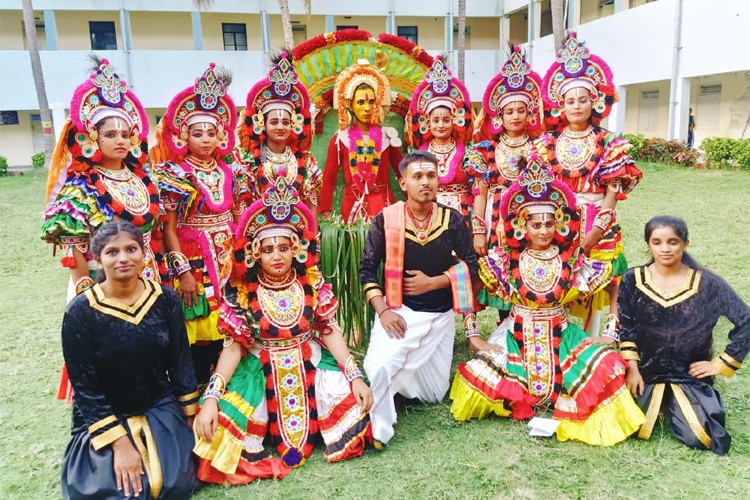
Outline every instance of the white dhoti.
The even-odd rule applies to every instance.
[[[374,405],[370,413],[374,438],[382,443],[387,443],[394,434],[393,426],[397,419],[393,397],[398,393],[407,398],[415,398],[425,402],[438,402],[444,398],[448,390],[452,355],[455,336],[455,314],[452,310],[442,313],[416,312],[405,306],[391,310],[403,317],[408,326],[403,339],[392,339],[383,328],[378,317],[375,321],[364,363],[364,368],[371,385],[374,399]]]

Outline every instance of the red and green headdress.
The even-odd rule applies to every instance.
[[[451,110],[453,118],[453,138],[458,142],[464,144],[468,142],[471,136],[474,122],[470,96],[467,89],[459,79],[454,77],[440,56],[436,56],[423,81],[419,84],[412,97],[410,109],[411,123],[411,136],[410,140],[413,146],[418,147],[429,141],[432,137],[429,127],[429,114],[433,109],[443,106]],[[410,135],[405,133],[405,138],[409,139]]]
[[[519,46],[514,46],[511,50],[509,56],[502,66],[499,73],[491,80],[486,88],[483,98],[482,112],[478,121],[477,129],[481,139],[488,139],[498,136],[502,131],[502,108],[512,102],[523,102],[527,105],[528,115],[527,131],[534,135],[538,134],[543,128],[543,104],[541,92],[542,81],[539,75],[531,69],[530,65],[526,60],[525,55]]]
[[[548,109],[549,125],[556,126],[567,123],[563,112],[564,94],[568,91],[575,88],[585,88],[590,92],[593,103],[591,120],[593,124],[597,125],[610,114],[612,105],[619,100],[611,71],[608,65],[599,57],[591,53],[584,43],[578,40],[575,32],[570,32],[556,56],[556,60],[548,70],[543,80],[543,97]]]

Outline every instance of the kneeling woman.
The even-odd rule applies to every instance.
[[[645,225],[645,239],[653,258],[647,265],[630,269],[625,273],[619,292],[621,319],[621,352],[629,365],[627,384],[643,410],[647,412],[647,421],[638,436],[648,440],[662,406],[667,409],[672,434],[688,446],[724,454],[730,449],[731,439],[725,427],[725,411],[721,397],[713,387],[713,377],[720,374],[731,378],[750,349],[750,309],[723,279],[698,265],[685,251],[688,245],[688,230],[684,220],[669,216],[656,216]],[[729,343],[724,351],[712,359],[713,330],[720,316],[725,316],[735,326],[729,333]]]
[[[313,265],[313,256],[316,250],[316,224],[309,209],[299,201],[299,193],[280,176],[274,185],[244,213],[240,220],[235,248],[233,274],[225,290],[225,303],[220,307],[219,327],[226,336],[225,346],[205,394],[195,428],[199,438],[194,451],[201,459],[197,476],[205,482],[243,484],[258,478],[285,477],[293,467],[301,466],[312,451],[315,442],[321,434],[326,448],[325,459],[335,462],[361,455],[366,445],[372,441],[369,410],[372,405],[372,394],[348,349],[335,319],[338,302]],[[281,460],[270,456],[263,448],[266,434],[281,456]]]
[[[452,413],[457,420],[483,417],[491,413],[520,420],[534,416],[535,409],[551,402],[554,406],[554,418],[560,421],[556,435],[561,441],[576,440],[593,445],[612,445],[625,439],[639,428],[645,419],[625,386],[626,362],[609,345],[591,345],[585,340],[589,337],[579,326],[568,322],[564,306],[582,295],[594,293],[608,283],[611,276],[611,265],[585,260],[578,242],[579,221],[574,194],[541,162],[538,155],[531,155],[527,166],[500,200],[500,213],[504,221],[503,246],[494,248],[480,262],[480,276],[490,292],[513,304],[510,315],[490,337],[489,342],[476,341],[479,352],[475,358],[460,365],[451,391]]]
[[[128,222],[114,222],[100,228],[91,240],[90,249],[105,275],[105,280],[75,297],[67,307],[62,326],[62,346],[70,380],[74,389],[72,438],[66,450],[62,470],[62,490],[64,498],[119,498],[143,494],[142,498],[179,499],[188,498],[198,485],[195,478],[196,468],[191,451],[195,441],[190,426],[197,408],[198,394],[180,301],[175,292],[152,281],[140,279],[143,263],[144,241],[140,230]]]

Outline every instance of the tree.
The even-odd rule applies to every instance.
[[[565,0],[551,0],[551,11],[553,34],[555,51],[559,51],[561,49],[565,33],[565,21],[564,17],[565,5]]]
[[[457,44],[458,56],[458,76],[459,80],[464,81],[465,65],[465,43],[466,21],[466,0],[458,0],[458,40]]]
[[[33,77],[35,85],[40,112],[44,138],[45,168],[48,168],[53,154],[54,144],[54,137],[52,125],[52,117],[48,102],[42,66],[39,53],[33,5],[31,0],[22,0],[24,24],[27,46],[29,51]]]

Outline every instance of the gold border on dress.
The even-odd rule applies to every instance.
[[[663,307],[667,308],[681,303],[697,294],[699,289],[702,273],[689,267],[682,285],[676,289],[668,293],[658,288],[654,283],[648,266],[635,268],[634,272],[636,284],[636,288]]]
[[[665,384],[663,383],[654,385],[649,405],[646,414],[646,420],[639,431],[638,436],[641,439],[648,440],[651,435],[662,404],[665,388]]]
[[[698,439],[707,449],[711,449],[711,439],[701,424],[695,411],[685,393],[679,384],[670,384],[676,401],[679,407],[690,427],[692,431]]]

